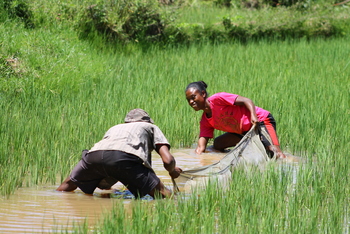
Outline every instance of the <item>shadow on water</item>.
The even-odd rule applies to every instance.
[[[88,225],[92,226],[96,223],[103,213],[110,210],[115,202],[122,202],[126,210],[131,209],[132,195],[125,190],[122,184],[118,183],[113,186],[114,190],[102,190],[96,189],[93,196],[84,195],[78,188],[75,192],[59,192],[55,191],[58,185],[54,186],[38,186],[34,188],[19,188],[13,195],[6,199],[0,199],[0,233],[39,233],[52,232],[60,230],[72,230],[74,226],[87,221]],[[172,153],[176,159],[177,165],[184,170],[207,165],[214,163],[221,159],[226,154],[209,150],[207,153],[200,155],[195,154],[193,149],[173,149]],[[170,177],[163,167],[163,163],[157,154],[153,154],[153,167],[159,177],[168,188],[172,187],[172,183]],[[105,197],[117,198],[115,199],[106,199]],[[147,195],[144,199],[151,200]]]

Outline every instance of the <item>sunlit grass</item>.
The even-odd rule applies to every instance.
[[[186,102],[183,91],[189,82],[203,80],[209,85],[208,90],[210,94],[222,91],[234,93],[251,98],[257,105],[270,111],[277,121],[277,130],[284,150],[307,159],[307,163],[302,164],[294,177],[273,163],[266,171],[245,174],[238,170],[233,175],[233,182],[227,192],[214,188],[173,201],[163,200],[150,203],[135,201],[135,208],[131,210],[133,219],[117,206],[102,224],[101,230],[112,233],[118,232],[115,225],[124,225],[130,233],[153,232],[164,232],[171,229],[173,233],[230,233],[234,230],[251,233],[264,232],[300,233],[318,232],[341,233],[349,229],[349,149],[350,84],[349,79],[349,44],[347,39],[278,42],[268,41],[246,44],[199,45],[186,48],[151,49],[143,50],[131,46],[124,50],[100,50],[103,46],[79,40],[73,31],[56,29],[26,30],[10,23],[0,26],[1,56],[7,58],[15,57],[19,59],[22,71],[18,75],[0,79],[0,105],[2,112],[0,119],[0,193],[7,196],[19,186],[29,186],[40,183],[59,183],[56,175],[66,176],[79,159],[81,150],[90,147],[101,138],[108,128],[123,121],[125,115],[131,108],[143,108],[148,112],[165,134],[173,147],[189,147],[196,141],[201,113],[193,111]]]

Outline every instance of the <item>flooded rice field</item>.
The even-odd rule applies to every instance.
[[[35,188],[20,188],[8,199],[0,201],[0,233],[39,233],[52,232],[55,230],[60,230],[67,227],[72,227],[76,223],[81,223],[87,218],[93,224],[97,217],[101,215],[104,210],[109,209],[113,204],[113,199],[102,199],[95,196],[87,196],[79,192],[69,193],[55,192],[55,186],[47,187],[39,187]]]
[[[108,212],[116,201],[120,202],[120,199],[114,198],[108,199],[106,195],[112,192],[96,189],[93,196],[84,195],[78,188],[75,192],[57,192],[55,190],[58,185],[54,186],[38,186],[34,188],[20,188],[12,195],[8,198],[0,198],[0,233],[46,233],[59,232],[66,229],[72,230],[75,224],[80,224],[86,221],[89,226],[93,226],[98,220],[104,212]],[[178,166],[185,170],[214,163],[221,159],[226,154],[215,152],[211,152],[200,155],[196,155],[193,149],[174,149],[172,152],[177,162]],[[153,158],[153,168],[167,187],[172,187],[172,181],[163,167],[163,163],[158,155],[154,153]],[[131,199],[123,199],[126,210],[131,203]],[[112,187],[118,189],[123,188],[122,184],[118,183]]]

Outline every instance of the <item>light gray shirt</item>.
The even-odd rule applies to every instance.
[[[102,140],[96,143],[89,151],[90,152],[101,150],[117,150],[132,154],[137,156],[141,158],[144,162],[145,166],[151,168],[151,153],[155,148],[157,144],[167,144],[170,148],[170,145],[166,138],[160,129],[155,125],[150,123],[144,122],[133,122],[129,123],[119,124],[112,127],[106,132]]]

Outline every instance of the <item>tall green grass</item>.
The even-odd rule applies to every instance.
[[[108,128],[123,121],[125,115],[131,108],[144,108],[166,135],[173,147],[189,147],[196,141],[201,113],[192,111],[184,98],[184,89],[189,82],[203,80],[209,85],[208,92],[212,94],[222,91],[234,93],[251,98],[257,105],[270,111],[277,120],[277,129],[283,149],[307,159],[307,163],[300,166],[294,183],[290,173],[273,164],[265,171],[246,174],[239,170],[234,172],[233,181],[229,190],[223,191],[215,188],[172,201],[165,200],[149,203],[134,201],[135,208],[131,215],[124,215],[120,202],[98,229],[113,234],[121,224],[125,225],[124,231],[131,233],[171,231],[175,233],[195,233],[270,232],[295,233],[318,232],[341,233],[349,230],[349,166],[348,161],[350,85],[349,78],[350,67],[348,38],[342,38],[325,40],[267,41],[245,44],[195,45],[184,48],[139,48],[133,44],[119,50],[104,46],[101,41],[81,41],[70,27],[26,29],[12,22],[0,25],[1,61],[7,66],[6,59],[17,58],[19,70],[6,76],[1,72],[0,85],[0,104],[2,113],[0,119],[0,191],[2,195],[9,195],[19,186],[29,186],[41,183],[58,184],[57,176],[64,178],[79,159],[81,150],[90,147],[101,138]]]
[[[348,208],[345,202],[349,199],[344,189],[345,183],[335,184],[324,184],[324,176],[328,176],[327,172],[312,165],[302,165],[299,169],[295,169],[293,165],[286,165],[279,167],[271,163],[264,172],[256,170],[245,173],[241,170],[234,171],[233,178],[230,188],[224,190],[213,182],[205,192],[195,192],[188,196],[181,195],[175,200],[165,200],[153,202],[147,202],[133,201],[131,211],[127,216],[122,203],[117,201],[111,212],[107,214],[95,231],[106,233],[142,233],[146,232],[157,233],[165,232],[178,233],[308,233],[312,232],[323,233],[346,233],[349,227],[348,222]]]

